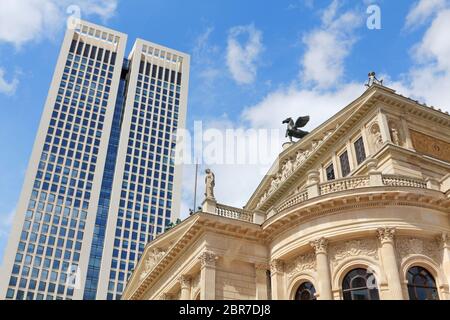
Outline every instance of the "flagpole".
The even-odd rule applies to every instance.
[[[197,210],[196,204],[197,196],[197,188],[198,172],[198,159],[196,159],[195,176],[194,194],[194,203],[193,212],[195,213]]]

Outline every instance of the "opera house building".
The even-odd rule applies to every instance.
[[[394,90],[374,83],[358,98],[301,140],[287,144],[242,210],[218,203],[211,192],[207,192],[202,209],[149,243],[128,282],[122,299],[141,300],[209,300],[214,299],[255,300],[446,300],[450,299],[450,117],[447,113],[397,94]],[[214,187],[206,181],[206,189]]]

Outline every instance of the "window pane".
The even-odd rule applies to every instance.
[[[334,180],[335,178],[334,168],[333,164],[330,164],[326,169],[326,171],[327,181]]]
[[[341,166],[342,176],[345,177],[350,173],[350,169],[348,155],[347,151],[344,152],[344,153],[340,155],[340,162]]]
[[[354,144],[356,156],[357,161],[358,165],[362,163],[366,158],[365,148],[364,147],[364,143],[362,137],[360,137]]]

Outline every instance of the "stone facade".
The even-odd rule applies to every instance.
[[[434,282],[434,298],[450,299],[449,285],[450,281],[450,168],[448,148],[450,141],[450,117],[446,114],[419,104],[396,93],[388,88],[374,84],[360,97],[304,139],[284,149],[274,165],[243,209],[218,204],[215,199],[209,199],[202,212],[196,213],[148,245],[124,292],[123,299],[294,299],[299,297],[298,290],[305,283],[313,285],[315,298],[340,300],[349,296],[343,280],[355,270],[364,270],[372,282],[366,287],[375,291],[380,299],[411,299],[408,274],[416,267],[427,271]],[[344,167],[349,167],[350,172],[345,174]],[[431,137],[433,143],[424,142]]]

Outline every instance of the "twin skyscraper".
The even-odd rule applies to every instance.
[[[0,299],[120,299],[130,271],[134,268],[146,244],[178,218],[181,193],[182,166],[175,164],[176,145],[176,130],[185,127],[187,104],[190,57],[186,54],[137,38],[130,55],[125,56],[127,35],[80,20],[74,29],[67,29],[40,123],[5,254],[0,279]]]

